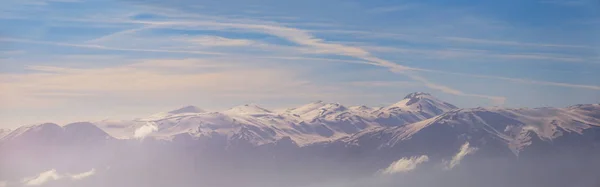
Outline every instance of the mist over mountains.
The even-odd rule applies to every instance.
[[[22,127],[12,130],[0,130],[0,186],[262,186],[421,186],[425,187],[444,186],[521,186],[525,187],[550,186],[596,187],[600,185],[600,104],[584,104],[561,108],[458,108],[427,93],[416,92],[409,94],[398,102],[385,107],[350,106],[319,101],[278,112],[252,104],[241,105],[221,112],[207,111],[195,106],[189,106],[132,120],[113,120],[73,123],[62,126],[50,123]]]

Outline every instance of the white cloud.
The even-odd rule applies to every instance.
[[[410,74],[406,75],[410,77],[414,80],[415,80],[419,81],[424,84],[428,87],[432,89],[439,90],[445,93],[447,93],[460,96],[466,96],[483,98],[491,100],[495,105],[502,105],[505,103],[506,99],[505,97],[493,96],[479,94],[475,94],[465,93],[459,90],[454,89],[446,86],[434,83],[433,83],[422,77],[417,75]]]
[[[140,27],[142,28],[137,28],[124,30],[107,35],[91,40],[87,41],[87,43],[100,43],[109,40],[113,40],[123,38],[121,37],[136,33],[140,31],[151,29],[153,27]]]
[[[0,38],[0,42],[14,42],[34,44],[45,45],[49,45],[69,47],[82,48],[101,50],[114,51],[120,51],[143,52],[147,52],[170,53],[194,54],[205,55],[224,55],[223,53],[213,52],[208,51],[190,50],[167,49],[145,48],[121,47],[114,47],[102,45],[92,44],[80,44],[59,42],[39,41],[23,39],[11,38]]]
[[[312,94],[321,94],[329,92],[334,88],[322,88],[298,77],[299,72],[292,72],[291,70],[271,67],[267,68],[248,67],[242,63],[251,61],[247,59],[165,59],[161,60],[142,60],[136,63],[125,65],[97,68],[78,68],[47,66],[29,66],[28,69],[34,72],[22,74],[0,74],[0,100],[3,104],[3,107],[48,106],[78,97],[109,96],[122,98],[151,99],[172,97],[172,93],[200,93],[206,96],[217,96],[221,97],[225,94],[242,93],[250,95],[262,95],[270,97],[274,94],[293,96]],[[298,90],[305,90],[299,93]]]
[[[152,122],[147,122],[145,125],[135,130],[134,135],[135,138],[142,139],[154,132],[158,131],[158,127],[156,125],[151,123]]]
[[[422,82],[427,87],[451,94],[484,98],[489,99],[497,103],[504,100],[499,97],[475,94],[469,94],[444,86],[433,83],[424,78],[413,73],[409,74],[409,71],[417,69],[395,63],[375,56],[363,48],[326,41],[316,37],[306,30],[282,26],[275,23],[244,20],[224,19],[214,19],[200,21],[194,20],[168,21],[129,21],[132,23],[142,24],[146,27],[159,28],[166,27],[192,30],[196,29],[203,30],[242,30],[246,32],[254,32],[263,33],[275,36],[305,47],[298,50],[305,53],[338,55],[356,58],[363,60],[368,64],[387,68],[392,72],[405,75],[414,80]],[[202,54],[221,55],[219,53],[199,51],[179,50],[148,49],[110,47],[98,45],[88,45],[33,41],[9,39],[4,40],[34,43],[59,45],[100,49],[109,50],[160,52],[164,52],[175,53],[179,52],[186,53],[197,53]]]
[[[477,150],[477,148],[473,147],[469,147],[469,142],[466,142],[466,143],[462,145],[458,153],[452,157],[452,159],[448,162],[446,162],[445,167],[446,170],[449,170],[460,164],[461,160],[467,155],[475,153]]]
[[[407,172],[414,170],[420,164],[429,161],[429,160],[428,156],[424,155],[420,155],[422,156],[405,157],[398,160],[389,165],[387,168],[381,171],[382,174],[394,174],[398,173]]]
[[[63,177],[57,173],[56,170],[53,169],[48,171],[40,173],[38,176],[34,177],[27,178],[23,179],[23,183],[26,185],[31,186],[36,186],[44,184],[50,181],[57,180],[61,179]]]
[[[281,38],[305,47],[302,51],[307,53],[326,54],[330,54],[351,57],[365,60],[368,64],[387,68],[392,72],[405,75],[414,80],[421,82],[427,87],[450,94],[465,96],[485,98],[491,100],[497,104],[502,104],[506,98],[502,97],[465,93],[449,87],[433,83],[423,77],[409,71],[417,69],[405,66],[383,59],[377,57],[373,55],[368,51],[360,47],[350,46],[323,40],[312,35],[309,31],[300,29],[283,26],[274,23],[262,22],[240,22],[230,19],[231,20],[207,21],[136,21],[134,22],[144,24],[156,27],[181,27],[187,29],[200,29],[204,30],[208,29],[217,30],[240,29],[249,32],[256,32],[268,34]]]
[[[100,38],[101,41],[119,36],[133,34],[141,30],[157,28],[172,28],[190,30],[210,30],[244,32],[257,32],[276,36],[302,46],[294,49],[304,53],[329,54],[353,57],[364,61],[364,64],[368,64],[388,68],[393,72],[405,75],[414,80],[420,82],[427,87],[450,94],[488,99],[497,104],[501,104],[507,99],[499,96],[469,93],[443,85],[432,82],[423,76],[418,75],[412,71],[419,69],[401,65],[375,56],[364,48],[342,44],[318,38],[312,34],[313,31],[299,29],[281,25],[277,23],[244,19],[235,19],[219,17],[207,16],[177,11],[156,12],[168,18],[163,21],[146,21],[122,19],[117,22],[143,26],[139,28],[121,31]],[[101,45],[62,43],[0,38],[0,40],[19,42],[78,47],[106,50],[133,51],[198,54],[215,55],[225,55],[224,53],[195,50],[171,49],[152,49],[117,47],[112,47]],[[436,39],[459,42],[501,45],[549,47],[587,48],[587,46],[552,44],[544,44],[510,41],[502,41],[455,37],[441,37]],[[256,41],[241,39],[234,39],[215,36],[203,36],[195,39],[197,44],[207,46],[254,46]],[[508,54],[497,56],[503,58],[512,58],[567,61],[581,61],[578,58],[547,56],[539,54]],[[460,55],[465,52],[442,51],[440,55]],[[539,81],[520,81],[535,84],[546,84]],[[550,83],[545,85],[562,86],[568,86],[561,83]],[[580,85],[576,88],[595,88],[595,86]],[[339,62],[358,63],[353,61],[343,61]]]
[[[255,42],[251,40],[241,39],[237,39],[227,38],[216,36],[202,36],[198,37],[193,37],[190,41],[200,45],[203,46],[248,46],[254,44]]]
[[[37,186],[45,184],[51,181],[61,180],[65,178],[67,178],[73,180],[80,180],[91,176],[95,174],[95,169],[91,169],[91,170],[86,172],[75,174],[69,174],[61,175],[54,169],[48,171],[40,173],[40,174],[34,177],[28,177],[24,178],[21,182],[25,185],[30,186]],[[0,183],[0,187],[2,187],[2,183]]]
[[[8,182],[6,181],[0,181],[0,187],[7,187],[8,186]]]
[[[77,174],[69,175],[72,180],[80,180],[91,176],[95,174],[95,169],[92,169],[89,171]]]

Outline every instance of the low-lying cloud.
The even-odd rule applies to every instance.
[[[398,173],[407,172],[414,170],[420,164],[429,161],[429,157],[426,155],[421,155],[423,156],[404,157],[394,162],[389,166],[385,169],[380,172],[383,174],[394,174]]]
[[[466,143],[462,145],[459,151],[456,155],[453,156],[452,160],[446,163],[445,169],[448,170],[449,170],[460,164],[461,160],[467,155],[475,153],[477,150],[477,148],[473,147],[469,147],[469,142],[466,142]]]
[[[135,130],[134,135],[135,138],[142,139],[148,135],[156,131],[158,131],[158,127],[155,125],[149,122],[145,125]]]
[[[38,176],[34,177],[30,177],[23,179],[23,183],[28,186],[36,186],[44,184],[50,181],[58,180],[62,178],[56,171],[56,170],[53,169],[48,171],[40,173]]]
[[[76,180],[80,180],[91,176],[95,174],[95,169],[91,169],[91,170],[86,172],[75,174],[67,174],[61,175],[54,169],[48,171],[40,173],[40,174],[34,177],[27,177],[22,180],[22,183],[27,186],[37,186],[42,185],[47,183],[47,182],[60,180],[65,179]],[[0,181],[0,187],[2,187],[2,183]]]
[[[95,174],[95,169],[92,169],[92,170],[85,172],[77,174],[70,175],[70,178],[73,180],[80,180],[91,176]]]

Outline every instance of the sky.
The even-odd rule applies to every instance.
[[[411,92],[426,92],[460,107],[564,107],[569,105],[600,102],[600,50],[600,0],[562,0],[444,1],[440,0],[402,1],[309,0],[295,1],[265,0],[173,0],[169,1],[147,0],[2,0],[0,8],[0,119],[0,129],[46,122],[65,123],[77,121],[94,121],[108,119],[134,119],[192,104],[207,110],[219,111],[241,104],[252,103],[271,109],[295,107],[318,100],[353,105],[384,106],[398,101]]]

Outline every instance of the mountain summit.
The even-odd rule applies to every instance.
[[[206,112],[206,111],[202,109],[195,106],[189,105],[190,106],[186,106],[172,111],[167,112],[170,114],[174,114],[189,113],[202,113]]]
[[[377,122],[386,126],[400,126],[406,124],[413,123],[433,117],[454,109],[458,107],[433,97],[431,94],[422,92],[415,92],[409,94],[402,100],[389,106],[379,109],[374,112],[375,118]]]
[[[431,96],[431,94],[430,93],[422,92],[414,92],[412,93],[411,93],[405,96],[404,99],[418,98],[421,97],[427,96]]]

